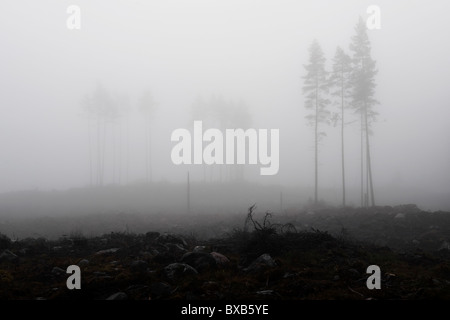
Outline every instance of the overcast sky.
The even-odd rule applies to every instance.
[[[1,0],[0,9],[0,192],[27,189],[61,189],[89,184],[89,165],[87,121],[81,115],[81,99],[100,83],[112,94],[128,94],[132,113],[130,182],[144,176],[143,143],[144,130],[137,107],[138,98],[149,88],[158,104],[153,121],[153,171],[155,180],[179,181],[185,178],[186,167],[172,165],[170,133],[178,127],[192,128],[191,105],[197,96],[221,95],[227,99],[245,101],[250,111],[254,128],[280,128],[280,169],[278,175],[260,177],[250,170],[249,176],[264,183],[313,186],[313,130],[306,125],[302,78],[310,44],[316,38],[325,52],[328,67],[338,45],[347,50],[359,17],[366,19],[368,5],[378,5],[381,10],[381,29],[368,31],[378,69],[376,94],[379,117],[373,127],[372,150],[375,188],[421,188],[435,192],[450,192],[450,48],[448,35],[450,2],[444,0],[424,1],[370,1],[202,0],[153,1],[123,0],[28,1],[18,0]],[[328,128],[328,137],[324,140],[320,154],[321,186],[340,187],[339,128]],[[359,182],[358,123],[348,126],[348,185],[357,187]],[[66,25],[69,14],[65,11],[72,3],[81,9],[81,30],[69,30]],[[201,179],[201,173],[194,173],[192,179]]]

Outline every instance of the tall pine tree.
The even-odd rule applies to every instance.
[[[335,119],[340,120],[341,128],[341,162],[342,184],[342,204],[344,208],[346,205],[346,194],[345,171],[345,157],[344,138],[345,116],[345,111],[350,96],[352,67],[350,56],[345,53],[341,47],[337,47],[333,61],[332,71],[329,79],[330,83],[331,94],[336,98],[336,102],[339,106],[340,112],[336,115]]]
[[[319,142],[326,133],[319,131],[319,124],[328,120],[329,112],[326,107],[329,103],[327,96],[329,85],[328,87],[327,73],[325,67],[325,58],[322,50],[318,42],[314,40],[309,49],[309,63],[303,67],[306,69],[306,74],[303,78],[304,80],[303,93],[306,97],[305,104],[305,108],[312,110],[306,117],[310,124],[314,129],[315,174],[314,178],[315,182],[314,201],[317,206],[318,203],[318,156]]]
[[[376,63],[371,56],[371,47],[367,32],[366,24],[361,17],[355,28],[356,34],[352,37],[350,47],[352,54],[352,105],[360,115],[361,127],[361,206],[368,206],[370,196],[371,205],[375,207],[375,200],[373,186],[372,172],[369,137],[371,132],[370,127],[377,114],[372,108],[378,103],[374,98],[375,92],[375,75],[377,74]],[[366,174],[366,192],[364,192],[364,145],[365,143]]]

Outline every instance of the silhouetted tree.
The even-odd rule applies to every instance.
[[[330,84],[330,88],[332,88],[331,94],[336,98],[336,101],[340,108],[340,112],[333,117],[335,121],[340,120],[341,128],[341,161],[342,183],[342,204],[344,208],[346,205],[346,195],[345,172],[345,152],[344,143],[345,109],[350,96],[352,68],[352,61],[349,55],[348,55],[339,47],[337,47],[333,60],[333,64],[330,79],[329,77]]]
[[[238,128],[247,129],[251,124],[251,116],[248,110],[247,104],[242,100],[236,102],[232,100],[228,100],[220,95],[211,95],[208,100],[198,96],[191,105],[192,111],[192,120],[202,120],[204,128],[212,127],[220,129],[223,133],[227,129]],[[220,181],[227,178],[230,180],[244,180],[244,171],[245,165],[235,164],[231,166],[220,166],[218,167],[211,165],[209,167],[210,181],[213,181],[214,169],[219,172],[217,176]],[[206,181],[206,177],[207,165],[203,164],[203,169],[204,181]],[[226,171],[224,175],[222,169],[224,167],[225,167]]]
[[[370,191],[370,197],[371,205],[375,206],[375,199],[374,195],[372,174],[370,150],[369,136],[371,132],[370,125],[374,121],[377,114],[372,108],[378,103],[374,98],[375,92],[375,75],[377,74],[376,63],[371,56],[371,47],[367,32],[365,21],[360,17],[359,21],[355,28],[355,34],[351,40],[350,49],[352,53],[352,105],[356,112],[360,113],[361,129],[361,205],[368,205],[369,199],[367,199]],[[364,199],[364,143],[365,141],[366,155],[366,199]]]
[[[94,166],[93,155],[96,154],[96,185],[103,185],[104,181],[106,150],[107,125],[117,116],[117,111],[116,106],[108,91],[99,83],[92,93],[86,95],[83,100],[83,108],[89,120],[89,131],[90,177],[90,181],[92,185]],[[95,123],[96,139],[95,148],[92,137],[92,124]],[[96,149],[95,153],[93,149]]]
[[[306,117],[309,123],[314,129],[314,146],[315,156],[314,160],[315,164],[315,180],[314,201],[316,205],[318,202],[318,156],[319,142],[326,134],[319,130],[319,124],[328,120],[329,112],[326,107],[329,103],[327,96],[329,89],[329,85],[327,79],[327,72],[325,68],[325,58],[322,50],[318,42],[314,40],[309,49],[309,63],[303,67],[306,69],[306,74],[303,78],[304,80],[303,93],[306,97],[305,104],[306,108],[313,111]]]
[[[152,164],[151,166],[152,158],[152,147],[151,149],[152,141],[152,122],[154,111],[157,105],[150,91],[148,90],[143,93],[139,102],[139,110],[143,113],[146,133],[145,137],[146,137],[145,141],[146,159],[146,179],[147,183],[152,182]]]

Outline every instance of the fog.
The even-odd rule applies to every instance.
[[[209,1],[132,1],[16,1],[4,0],[0,5],[0,151],[0,187],[2,214],[26,212],[34,215],[62,211],[64,198],[71,214],[99,211],[91,202],[94,188],[123,188],[109,197],[96,196],[97,202],[104,205],[100,211],[148,212],[175,208],[182,211],[186,201],[186,184],[188,171],[191,188],[191,209],[206,212],[212,208],[237,212],[257,202],[260,209],[299,208],[314,196],[314,132],[304,117],[308,114],[302,89],[310,46],[314,39],[321,44],[329,70],[337,45],[347,51],[359,17],[366,21],[368,5],[380,6],[380,29],[367,30],[377,68],[375,97],[380,103],[373,108],[379,114],[372,126],[371,149],[374,191],[377,205],[415,203],[424,210],[450,210],[450,107],[450,47],[446,33],[450,28],[448,1],[304,1],[251,1],[247,0]],[[176,144],[170,137],[174,130],[184,128],[192,132],[194,120],[204,120],[204,128],[218,128],[220,117],[210,121],[210,108],[215,102],[236,113],[230,117],[229,128],[280,129],[279,172],[274,175],[260,175],[260,164],[240,166],[238,182],[234,176],[237,165],[175,165],[171,158],[171,150]],[[327,135],[319,145],[319,198],[329,204],[339,205],[341,197],[340,127],[324,126]],[[350,124],[346,126],[346,181],[348,205],[359,206],[360,160],[358,115],[346,110]],[[98,89],[106,92],[120,112],[102,128],[102,180],[98,184],[97,123],[85,113],[87,97],[94,97]],[[71,4],[80,7],[80,29],[68,29],[67,22],[71,15],[66,11]],[[140,109],[144,92],[150,92],[155,104],[149,117]],[[61,194],[59,200],[45,198],[33,203],[31,191]],[[143,194],[152,209],[132,203],[133,195]],[[149,129],[152,147],[147,150]],[[330,110],[337,113],[338,107],[329,105]],[[146,164],[150,153],[151,168]],[[197,107],[202,100],[206,108]],[[83,191],[92,197],[82,197]],[[66,196],[75,189],[73,197]]]

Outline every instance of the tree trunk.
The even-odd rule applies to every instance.
[[[319,204],[318,203],[318,87],[316,87],[316,101],[315,120],[315,205]]]
[[[189,173],[188,171],[187,180],[187,212],[189,215],[191,211],[190,206],[190,180]]]
[[[346,200],[345,179],[345,167],[344,146],[344,85],[343,72],[341,75],[341,142],[342,172],[342,190],[343,194],[342,195],[342,200],[343,206],[345,209],[346,204]]]
[[[101,179],[100,180],[101,164],[101,122],[100,115],[97,115],[97,176],[96,181],[97,179],[97,185],[100,185]]]
[[[93,170],[92,151],[92,135],[91,120],[89,116],[88,121],[88,135],[89,153],[89,184],[91,188],[93,184]]]
[[[361,186],[360,184],[361,192],[361,207],[364,207],[364,172],[363,168],[364,168],[363,164],[364,160],[363,145],[363,130],[364,130],[363,126],[364,122],[363,117],[363,110],[361,110],[361,153],[361,178],[360,176],[361,182],[360,180]]]
[[[366,110],[366,115],[365,119],[366,125],[366,141],[367,161],[368,181],[370,184],[370,189],[371,205],[375,207],[375,201],[374,194],[372,177],[371,166],[370,147],[369,140],[369,129],[367,117],[367,108]]]

